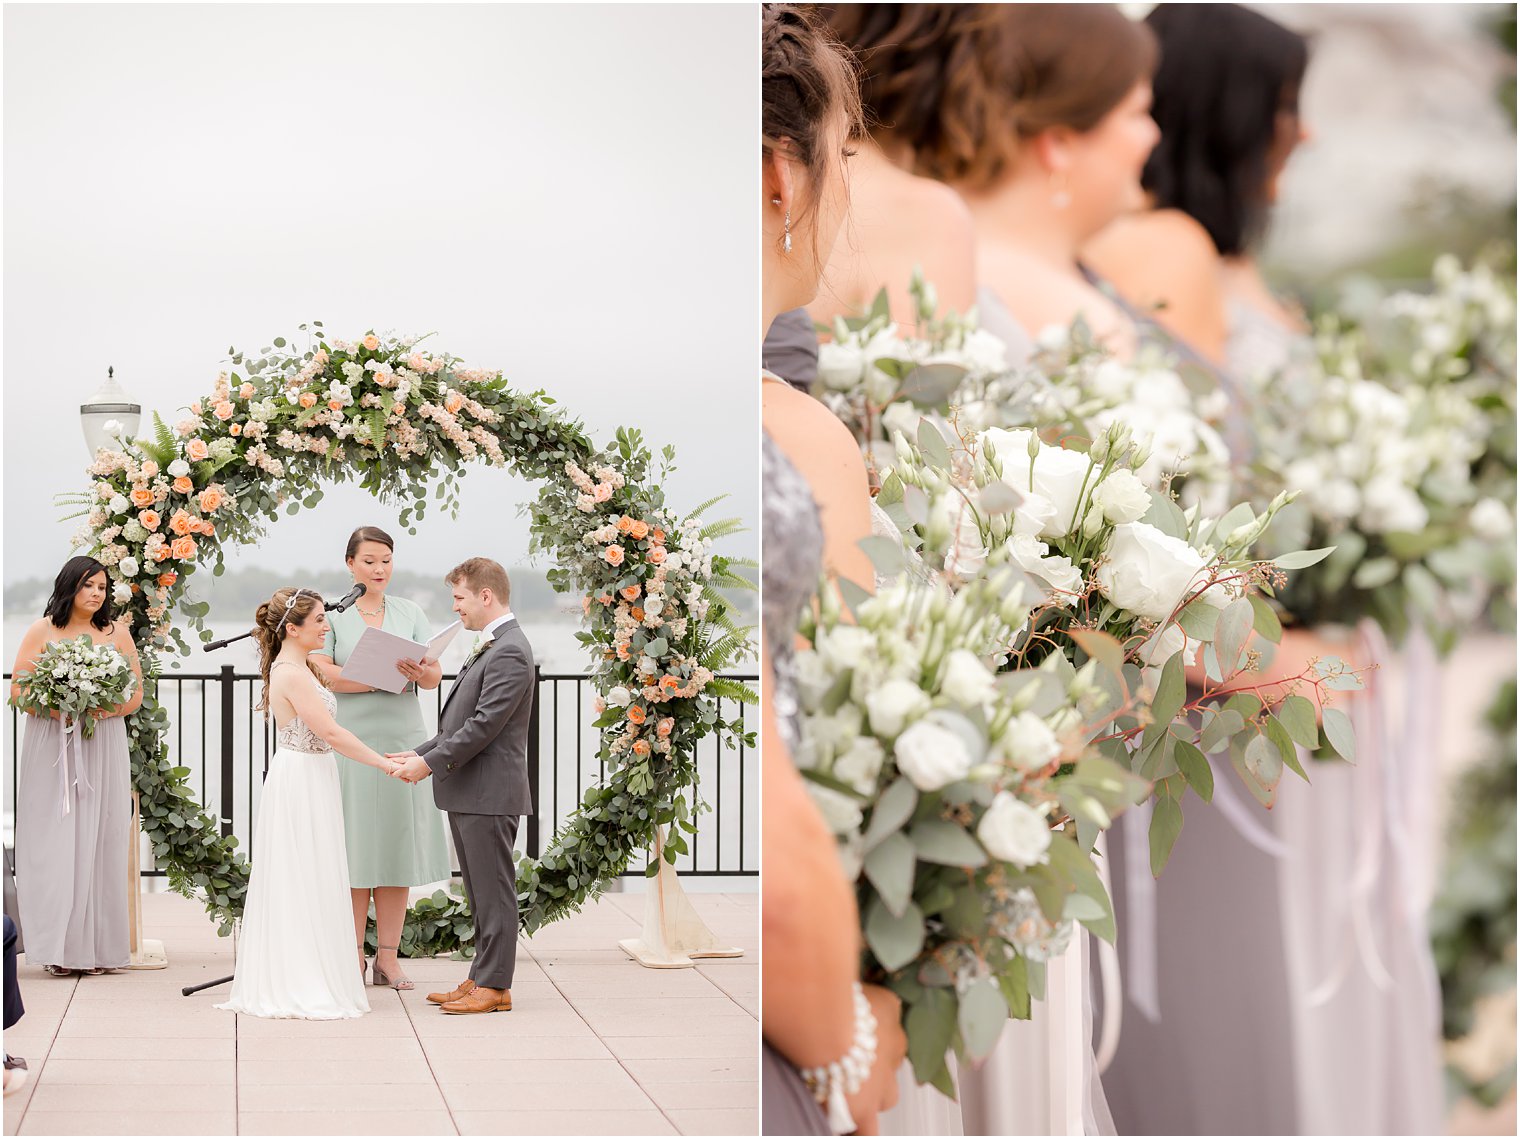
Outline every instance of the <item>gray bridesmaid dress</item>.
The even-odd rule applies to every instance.
[[[799,739],[800,708],[795,683],[795,638],[800,614],[816,591],[822,567],[823,535],[817,508],[807,483],[767,435],[763,435],[763,627],[773,675],[767,678],[780,733],[793,751]],[[831,1133],[824,1115],[795,1068],[767,1043],[763,1050],[762,1079],[762,1133],[768,1135],[827,1135]],[[765,757],[763,762],[779,762],[779,757]]]
[[[809,392],[817,378],[818,362],[818,342],[814,324],[806,309],[800,308],[782,314],[774,320],[764,339],[762,347],[762,364],[765,369],[800,391]]]
[[[125,721],[120,715],[98,721],[90,739],[75,730],[66,732],[59,720],[26,716],[16,804],[16,863],[17,897],[29,963],[74,969],[121,968],[130,964],[127,864],[131,819],[130,770]]]

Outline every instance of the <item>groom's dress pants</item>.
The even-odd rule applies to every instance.
[[[518,926],[518,910],[513,847],[520,820],[519,816],[447,813],[466,893],[474,919],[476,950],[468,977],[481,987],[503,990],[510,989],[514,973]]]

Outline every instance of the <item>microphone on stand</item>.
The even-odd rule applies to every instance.
[[[325,610],[329,612],[341,612],[345,610],[367,592],[367,586],[363,583],[356,583],[349,593],[337,601],[324,602]]]

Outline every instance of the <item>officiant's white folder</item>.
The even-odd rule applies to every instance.
[[[342,678],[398,695],[409,681],[395,668],[400,660],[436,661],[462,627],[461,621],[456,621],[429,639],[425,645],[409,638],[368,626],[343,665],[340,674]]]

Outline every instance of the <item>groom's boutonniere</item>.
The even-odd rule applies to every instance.
[[[491,638],[478,635],[466,659],[465,664],[467,666],[472,663],[481,653],[490,642]]]

